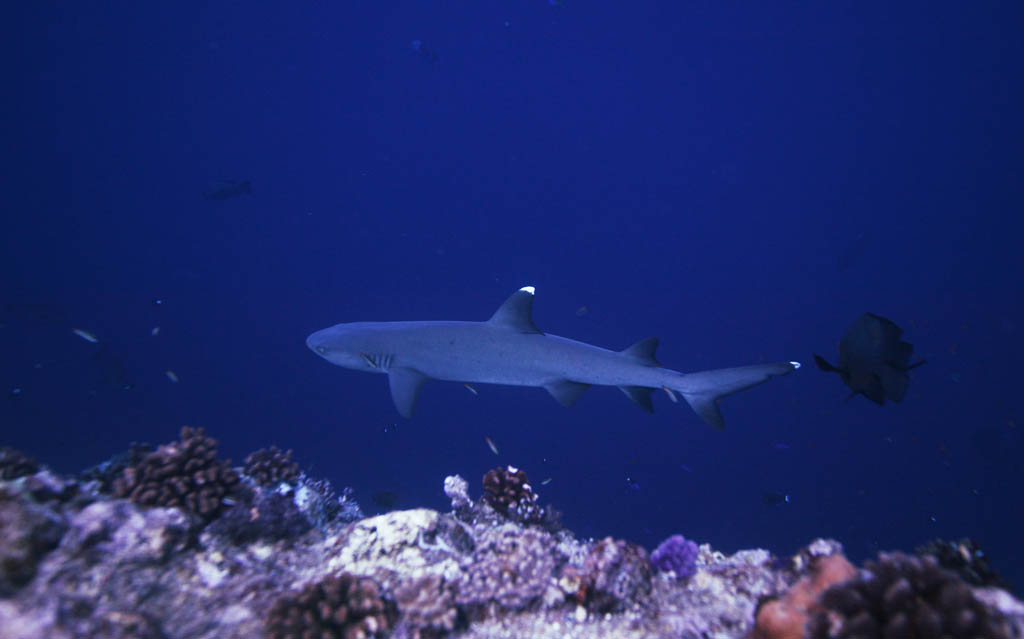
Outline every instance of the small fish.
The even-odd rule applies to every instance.
[[[478,395],[478,391],[472,386],[467,383],[463,385],[474,395]]]
[[[684,464],[679,464],[680,469],[681,469],[687,472],[691,473],[693,472],[692,468]]]
[[[790,445],[789,445],[785,443],[776,443],[774,447],[778,450],[786,450],[790,449]]]
[[[203,194],[204,198],[210,200],[226,200],[230,198],[252,193],[251,184],[250,180],[227,180],[225,181],[217,181],[209,183]]]
[[[152,336],[156,336],[160,333],[160,328],[161,327],[157,326],[153,328],[152,327],[151,334]]]
[[[74,328],[72,332],[84,340],[91,343],[98,343],[98,338],[91,333],[82,329]]]
[[[587,314],[588,312],[588,307],[586,306],[580,306],[576,311],[576,316],[581,317]]]
[[[666,386],[662,386],[662,390],[664,390],[673,403],[678,403],[678,398],[673,390]]]
[[[165,374],[169,380],[173,383],[178,383],[179,378],[175,372],[171,370],[166,370]]]
[[[499,455],[499,451],[493,440],[489,437],[485,435],[485,441],[490,449],[495,455]]]
[[[772,506],[776,506],[790,502],[790,495],[782,493],[778,491],[767,491],[762,494],[762,501],[765,505]]]
[[[545,485],[549,484],[552,480],[552,479],[553,478],[549,477],[544,479],[540,482],[541,485]]]
[[[22,393],[22,389],[19,387],[15,387],[10,390],[10,391],[8,395],[9,398],[14,398],[18,396]]]

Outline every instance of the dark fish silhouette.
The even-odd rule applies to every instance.
[[[902,329],[890,320],[871,313],[865,313],[850,328],[839,343],[840,358],[838,367],[830,364],[819,355],[814,355],[817,366],[823,371],[839,373],[844,383],[852,389],[851,398],[857,394],[861,394],[881,406],[887,397],[890,401],[899,402],[905,397],[909,381],[908,371],[925,363],[925,359],[909,365],[913,349],[912,344],[900,340]]]
[[[213,182],[209,184],[203,194],[204,198],[210,200],[224,200],[244,194],[252,194],[251,183],[249,180],[240,181],[236,180],[223,181]]]
[[[380,508],[387,510],[393,509],[400,501],[400,498],[397,492],[385,490],[374,493],[371,498],[374,504]]]
[[[417,39],[412,41],[411,46],[412,48],[421,58],[430,63],[437,63],[439,60],[439,55],[431,48],[425,45],[421,40]]]

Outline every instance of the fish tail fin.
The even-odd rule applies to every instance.
[[[697,414],[708,424],[717,430],[724,430],[724,421],[718,403],[721,398],[760,384],[775,376],[785,375],[801,366],[798,362],[780,362],[776,363],[713,370],[682,375],[671,387],[683,396]]]

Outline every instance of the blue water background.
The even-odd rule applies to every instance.
[[[937,538],[974,537],[1011,581],[1024,585],[1021,379],[1022,345],[1022,15],[1016,2],[575,2],[446,2],[302,3],[21,3],[6,18],[2,234],[0,238],[0,425],[3,441],[66,473],[97,463],[136,441],[169,442],[185,424],[205,427],[235,461],[269,443],[292,449],[304,467],[354,491],[371,513],[373,492],[396,491],[402,507],[446,508],[441,479],[452,472],[468,477],[476,495],[483,472],[501,463],[524,467],[542,495],[580,535],[622,537],[648,547],[677,532],[725,551],[762,546],[784,554],[819,536],[836,537],[857,559]],[[654,416],[642,413],[615,389],[594,388],[569,410],[538,389],[429,383],[410,422],[397,417],[382,377],[333,368],[304,347],[306,334],[344,320],[486,319],[513,290],[536,285],[535,321],[541,330],[616,349],[659,335],[661,362],[685,372],[783,359],[803,361],[804,369],[723,401],[728,430],[714,433],[688,408],[659,395]],[[928,363],[914,372],[905,402],[877,407],[813,366],[812,352],[835,361],[837,340],[865,310],[893,319]],[[211,182],[251,179],[252,193],[221,201],[203,199]],[[766,505],[764,492],[790,495],[789,503]],[[83,341],[71,328],[90,331],[100,343]]]

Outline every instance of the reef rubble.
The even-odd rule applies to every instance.
[[[236,468],[224,490],[223,509],[214,516],[208,507],[191,513],[181,499],[179,506],[148,505],[103,489],[110,482],[60,476],[44,469],[0,482],[0,636],[8,639],[107,637],[124,639],[339,638],[799,638],[807,620],[818,614],[818,632],[828,632],[826,611],[815,602],[824,590],[857,571],[845,561],[837,541],[816,540],[790,558],[778,558],[766,550],[744,550],[727,556],[706,544],[697,547],[696,570],[685,578],[652,569],[646,550],[621,539],[580,540],[555,517],[538,511],[536,495],[529,493],[530,517],[510,517],[491,506],[487,498],[471,499],[467,482],[453,476],[444,480],[454,507],[447,513],[419,507],[365,518],[346,491],[340,498],[324,484],[291,472],[277,485]],[[972,609],[990,611],[1000,637],[1024,637],[1024,605],[1002,588],[963,586],[960,597],[973,591]],[[154,459],[144,463],[157,492],[161,476],[172,477],[175,486],[189,483],[177,470],[157,471]],[[168,448],[162,454],[160,468],[187,468],[169,460]],[[210,446],[203,446],[205,460],[211,460]]]

